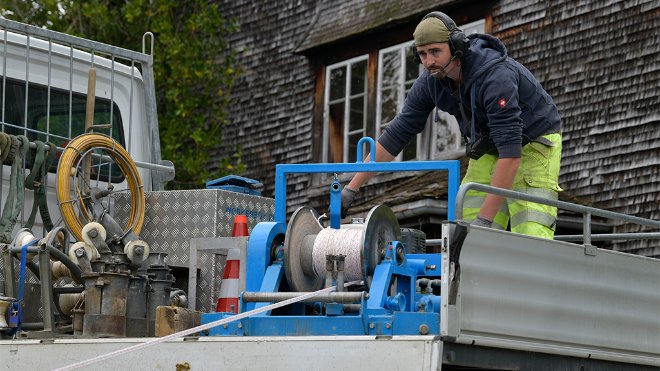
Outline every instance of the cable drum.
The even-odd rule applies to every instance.
[[[356,280],[363,280],[369,287],[375,268],[384,258],[386,246],[394,240],[400,241],[401,237],[398,221],[391,210],[386,205],[380,205],[372,208],[363,224],[349,224],[341,225],[340,229],[324,228],[319,222],[319,216],[314,209],[307,207],[301,207],[294,212],[287,227],[284,244],[284,265],[287,281],[291,289],[298,292],[315,291],[324,286],[326,270],[326,255],[345,255],[344,275],[347,281]]]
[[[360,228],[353,228],[335,229],[327,227],[319,232],[314,242],[312,255],[315,275],[322,278],[326,273],[326,255],[344,255],[345,259],[344,268],[345,280],[349,281],[364,280],[361,263],[361,247],[363,230]]]
[[[145,196],[142,182],[134,162],[123,146],[107,135],[93,133],[91,134],[83,134],[73,139],[64,149],[60,157],[57,170],[57,194],[58,204],[63,220],[73,235],[80,241],[82,240],[82,230],[84,225],[95,220],[93,213],[87,208],[90,195],[86,194],[80,189],[78,177],[82,175],[83,160],[88,156],[92,156],[93,152],[99,149],[106,153],[119,168],[125,179],[130,196],[130,213],[127,224],[123,229],[124,234],[131,230],[138,235],[144,222],[145,206]],[[110,184],[111,177],[110,170],[108,170],[108,184]]]

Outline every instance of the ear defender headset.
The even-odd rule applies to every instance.
[[[458,28],[453,20],[443,12],[435,11],[424,16],[422,20],[432,17],[441,20],[450,33],[448,43],[452,57],[458,58],[460,59],[467,55],[469,50],[469,41],[463,31]],[[415,43],[412,48],[413,57],[415,61],[421,64],[421,59],[417,52]]]

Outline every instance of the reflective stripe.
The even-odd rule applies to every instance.
[[[558,200],[558,193],[552,189],[528,187],[530,188],[518,189],[513,189],[515,191],[523,193],[534,196],[542,197],[553,200]],[[521,201],[522,202],[530,202],[528,201]],[[517,200],[515,201],[519,201],[521,200]]]
[[[506,227],[494,221],[493,222],[491,226],[493,229],[502,230],[506,230]]]
[[[536,222],[550,228],[554,228],[556,218],[554,215],[535,210],[526,210],[518,213],[512,216],[510,221],[512,229],[525,222],[530,222],[528,221]]]
[[[464,197],[463,208],[481,208],[482,205],[486,197],[481,195],[471,196],[472,195],[468,195]]]

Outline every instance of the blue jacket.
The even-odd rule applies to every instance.
[[[436,107],[456,117],[464,137],[475,139],[475,134],[469,124],[464,120],[459,107],[459,93],[461,95],[466,115],[471,115],[476,131],[490,136],[497,148],[500,158],[520,157],[523,145],[540,136],[561,131],[560,117],[557,108],[552,99],[528,69],[508,56],[505,46],[496,38],[488,35],[474,34],[469,36],[470,44],[470,52],[461,62],[463,82],[458,89],[454,89],[448,78],[441,80],[435,79],[426,69],[416,80],[406,98],[403,109],[393,120],[378,140],[381,145],[392,154],[396,155],[406,146],[413,136],[423,131],[430,112]]]

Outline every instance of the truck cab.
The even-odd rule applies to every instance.
[[[124,49],[22,24],[17,22],[0,19],[0,131],[13,136],[24,135],[31,142],[23,168],[25,177],[33,165],[35,141],[41,141],[57,147],[57,159],[62,149],[74,138],[86,132],[100,133],[109,136],[126,149],[136,163],[145,191],[162,190],[163,180],[171,179],[174,170],[170,163],[161,163],[152,66],[153,55]],[[110,181],[115,189],[126,188],[122,174],[114,165],[105,165],[101,159],[91,167],[90,184],[104,189]],[[48,203],[53,223],[57,223],[59,216],[56,195],[57,180],[55,174],[57,164],[55,160],[46,177]],[[0,198],[4,206],[8,195],[12,163],[6,160],[2,166]],[[23,210],[16,223],[15,230],[21,227],[29,215],[34,201],[33,192],[26,189]],[[41,220],[38,216],[32,231],[37,235],[41,229]],[[144,42],[151,41],[153,49],[153,36],[145,35]]]

